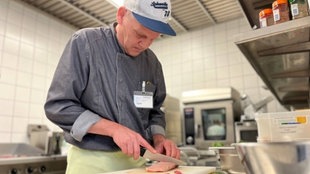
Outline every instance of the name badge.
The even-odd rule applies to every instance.
[[[137,108],[153,108],[153,93],[151,92],[135,91],[134,92],[134,103]]]

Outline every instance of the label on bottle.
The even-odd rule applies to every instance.
[[[298,5],[296,2],[295,4],[291,4],[291,10],[292,16],[296,16],[300,14],[299,13]]]
[[[273,9],[274,21],[279,21],[280,20],[280,16],[279,9],[275,9],[274,11]]]
[[[262,28],[267,26],[267,19],[266,18],[262,18],[261,20],[260,18],[260,27]]]

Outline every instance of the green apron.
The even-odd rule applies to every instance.
[[[146,162],[142,157],[137,160],[132,159],[134,158],[128,156],[120,151],[112,152],[101,151],[97,151],[81,149],[75,146],[71,146],[68,152],[67,157],[67,165],[66,174],[96,174],[115,171],[123,170],[133,168],[142,167]]]

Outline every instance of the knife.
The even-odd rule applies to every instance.
[[[147,150],[143,148],[141,150],[142,157],[150,160],[166,162],[170,162],[174,163],[178,165],[184,166],[188,164],[183,161],[179,160],[172,157],[167,156],[159,153],[153,153],[148,150]]]

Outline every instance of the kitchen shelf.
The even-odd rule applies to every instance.
[[[310,63],[309,59],[310,55],[310,16],[290,21],[283,23],[274,25],[244,33],[242,33],[236,36],[235,43],[271,91],[282,105],[289,109],[301,109],[310,108],[310,103],[309,98],[310,92],[309,88],[310,68]]]

